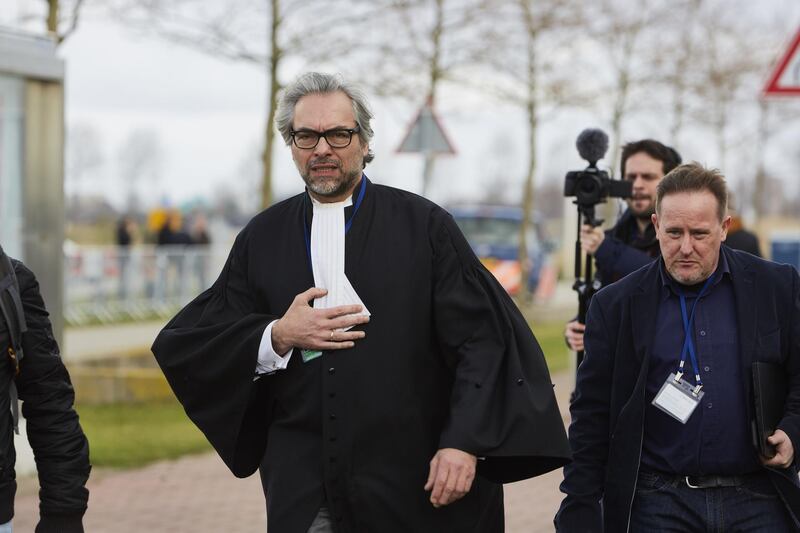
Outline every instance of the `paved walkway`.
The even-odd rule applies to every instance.
[[[122,472],[98,472],[93,474],[88,487],[91,491],[89,509],[84,519],[86,533],[264,533],[266,516],[260,481],[257,475],[241,480],[234,478],[214,453],[150,465],[146,468]],[[558,471],[540,477],[505,486],[507,533],[536,533],[553,531],[552,518],[561,499],[557,488],[562,474]],[[38,516],[38,499],[35,479],[22,479],[16,502],[15,531],[33,532]]]
[[[204,454],[154,464],[141,469],[122,471],[99,470],[94,472],[89,482],[90,500],[84,523],[87,533],[263,533],[265,529],[265,506],[258,475],[242,480],[234,478],[215,454]],[[536,533],[553,531],[552,518],[562,498],[557,488],[561,480],[561,472],[557,471],[540,477],[505,486],[507,533]],[[22,532],[33,531],[38,515],[38,482],[31,478],[20,479],[16,505],[15,530]],[[554,375],[555,389],[562,412],[566,409],[572,380],[568,371]]]

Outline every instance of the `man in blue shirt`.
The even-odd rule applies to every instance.
[[[561,491],[567,494],[554,521],[559,531],[771,531],[796,531],[800,522],[800,493],[793,444],[800,441],[800,279],[793,267],[768,262],[722,245],[731,221],[726,214],[727,190],[722,176],[695,163],[678,167],[661,181],[656,192],[656,212],[652,217],[662,258],[595,294],[587,316],[585,359],[579,368],[569,436],[575,462],[565,467]],[[759,457],[750,435],[753,416],[751,366],[755,360],[781,364],[789,384],[783,418],[768,441],[777,448],[774,458]]]

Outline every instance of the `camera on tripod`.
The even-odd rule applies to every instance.
[[[565,179],[564,196],[575,196],[575,202],[580,205],[595,205],[604,201],[609,197],[626,198],[632,195],[632,182],[611,179],[606,171],[600,170],[595,166],[591,165],[584,170],[568,172]]]
[[[576,142],[577,149],[582,158],[589,162],[588,168],[580,171],[569,171],[565,178],[564,197],[575,197],[575,203],[588,224],[599,226],[603,221],[594,217],[594,207],[599,203],[603,203],[608,197],[625,198],[632,196],[632,182],[611,179],[606,171],[597,168],[597,162],[604,157],[608,147],[608,136],[600,129],[585,129],[579,136]]]
[[[603,202],[609,197],[624,198],[632,196],[632,182],[610,179],[607,172],[597,168],[597,161],[603,158],[608,148],[608,137],[601,129],[585,129],[578,137],[576,144],[580,156],[590,163],[585,170],[568,172],[565,179],[564,196],[575,197],[574,203],[578,209],[577,236],[575,244],[575,281],[573,288],[579,295],[578,320],[581,324],[586,322],[586,314],[591,297],[599,288],[599,280],[593,279],[592,272],[592,256],[587,251],[585,261],[582,258],[580,239],[582,225],[587,224],[596,227],[602,225],[602,220],[595,218],[595,206]],[[583,349],[577,352],[576,365],[580,365],[583,358]]]

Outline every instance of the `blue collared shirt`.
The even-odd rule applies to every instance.
[[[670,373],[677,372],[684,340],[684,332],[679,294],[684,294],[689,313],[697,298],[699,287],[683,287],[668,275],[662,258],[660,262],[662,294],[656,319],[655,335],[650,356],[646,395],[646,407],[641,463],[643,469],[682,475],[736,475],[756,471],[759,467],[755,450],[751,443],[744,379],[741,363],[734,293],[730,271],[724,255],[720,254],[719,263],[710,287],[697,304],[692,328],[695,351],[705,394],[686,424],[682,424],[651,404]],[[687,354],[683,378],[691,383],[695,382],[691,359]]]

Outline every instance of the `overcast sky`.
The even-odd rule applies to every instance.
[[[78,31],[68,39],[58,52],[66,62],[67,131],[88,127],[98,133],[97,148],[105,163],[81,183],[68,182],[68,193],[80,189],[100,191],[121,207],[126,190],[120,179],[119,155],[133,131],[151,131],[164,152],[159,181],[141,184],[150,201],[178,203],[209,196],[222,187],[253,195],[265,120],[265,75],[253,66],[222,61],[152,37],[142,37],[105,19],[93,9],[85,9]],[[438,160],[431,198],[442,203],[461,198],[478,198],[498,176],[506,174],[508,183],[520,183],[526,166],[524,114],[519,108],[449,93],[439,100],[444,125],[459,155]],[[422,157],[394,153],[419,105],[375,100],[375,139],[373,145],[377,158],[366,171],[376,181],[420,192]],[[601,125],[596,118],[586,114],[569,112],[545,124],[540,136],[541,175],[557,176],[583,165],[574,150],[574,139],[583,128]],[[288,147],[276,145],[275,196],[280,199],[303,189],[290,158]],[[663,134],[663,127],[655,120],[643,120],[624,132],[625,140]],[[25,0],[3,0],[4,7],[0,15],[0,24],[17,25]],[[708,143],[681,148],[685,158],[716,164]],[[773,160],[799,138],[796,130],[775,143]],[[798,17],[797,1],[772,0],[772,6],[791,6],[792,16]]]

